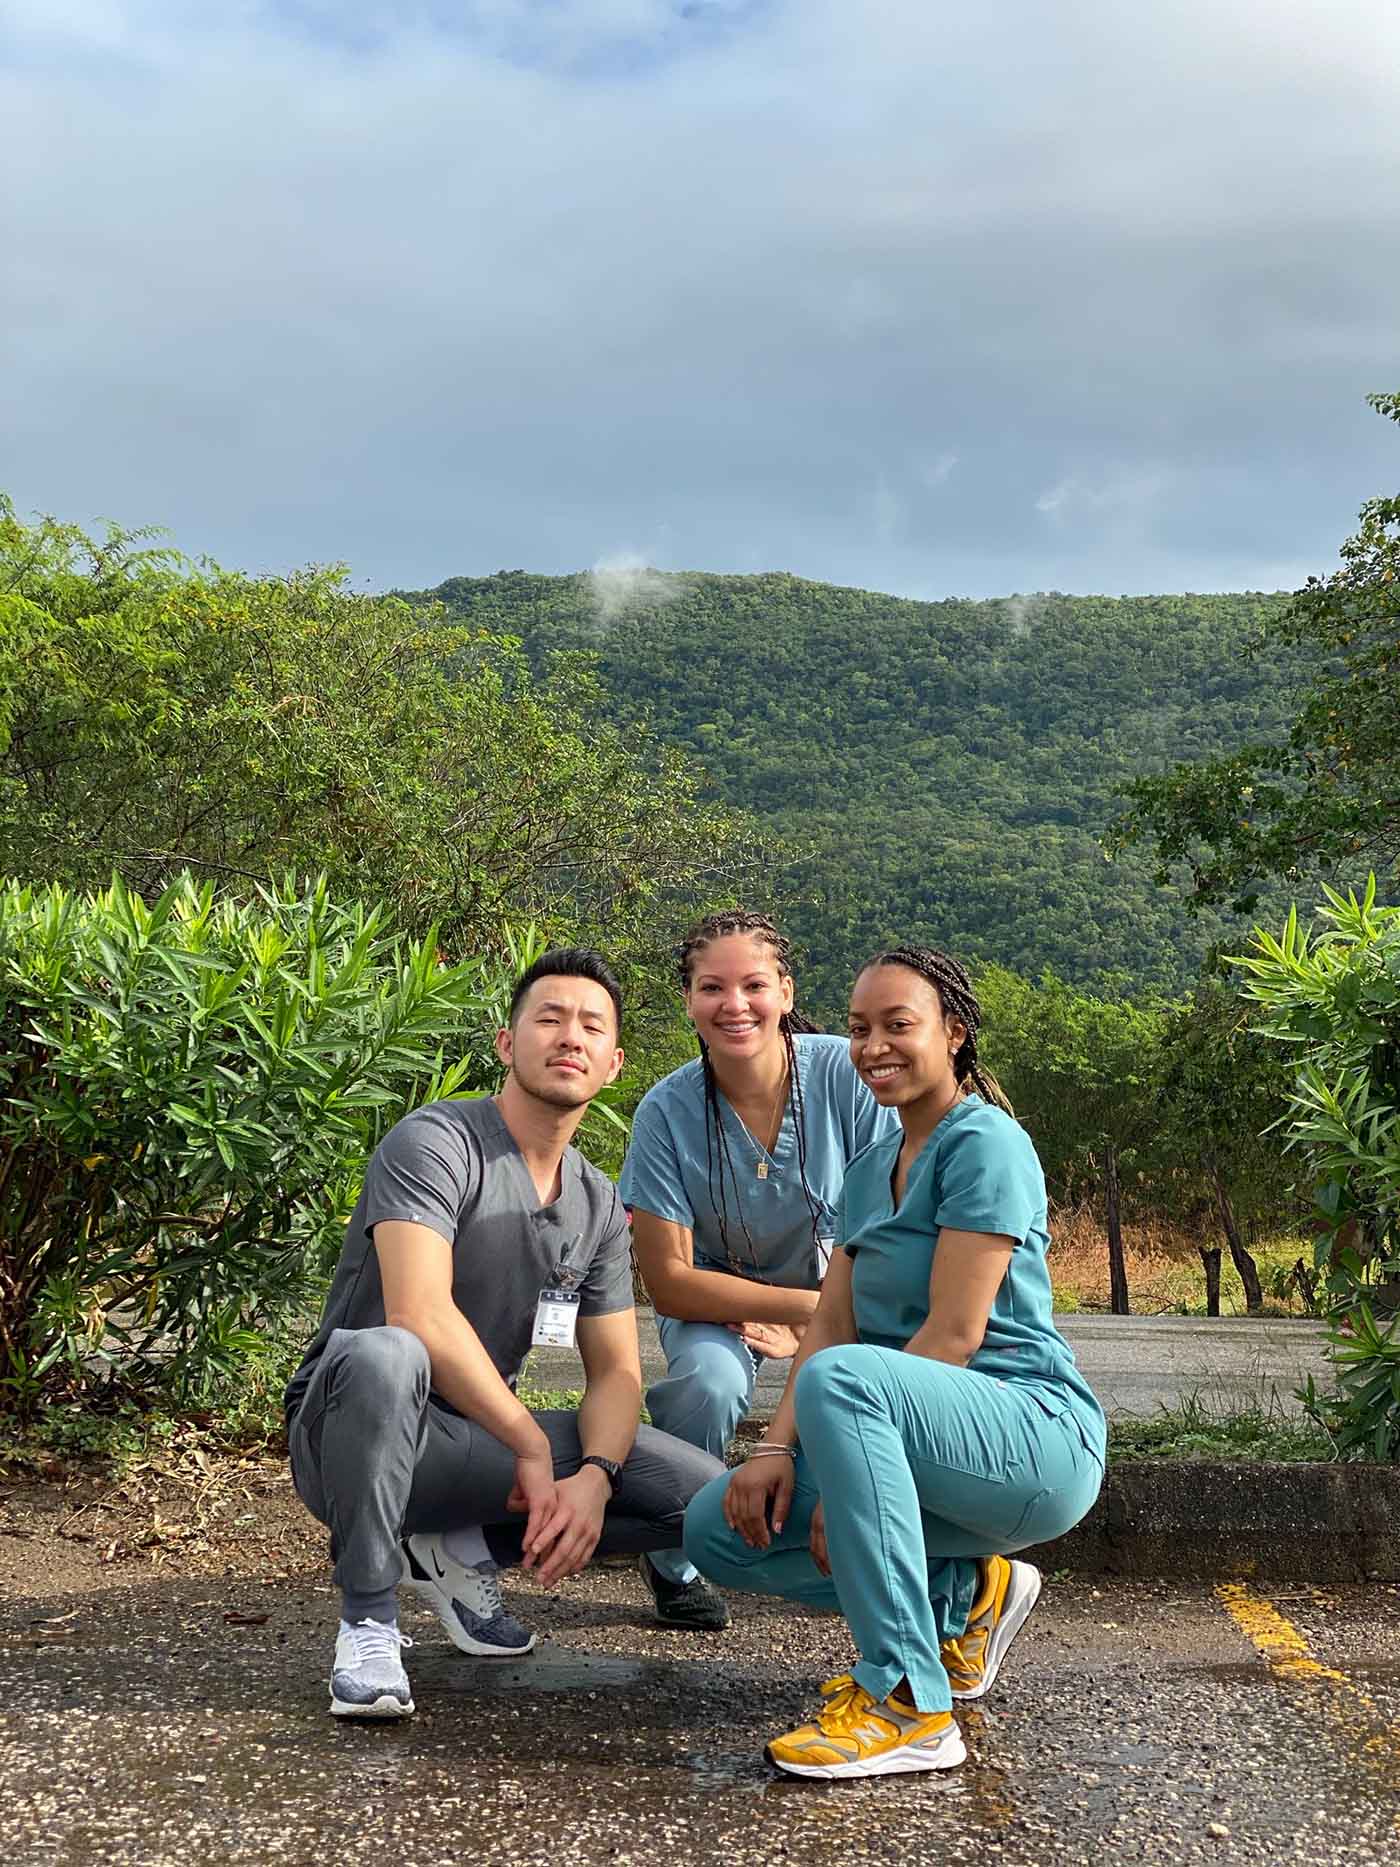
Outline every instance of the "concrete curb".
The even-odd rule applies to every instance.
[[[1162,1579],[1351,1582],[1400,1580],[1400,1467],[1327,1463],[1268,1463],[1182,1459],[1111,1461],[1099,1500],[1084,1521],[1066,1536],[1025,1554],[1044,1570]]]
[[[1201,1458],[1137,1459],[1110,1457],[1102,1492],[1086,1518],[1063,1538],[1019,1552],[1042,1569],[1152,1579],[1331,1582],[1400,1581],[1400,1466],[1323,1462],[1263,1462]],[[740,1425],[734,1458],[762,1434],[763,1422],[752,1417]]]

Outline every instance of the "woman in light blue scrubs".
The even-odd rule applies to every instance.
[[[878,1134],[898,1130],[895,1116],[882,1109],[853,1069],[845,1039],[812,1032],[796,1011],[789,943],[766,916],[737,909],[710,916],[689,931],[677,953],[685,1005],[700,1040],[701,1056],[655,1084],[637,1108],[619,1192],[632,1213],[636,1258],[654,1305],[668,1372],[646,1395],[653,1424],[721,1458],[750,1406],[759,1359],[791,1357],[813,1313],[833,1234],[835,1207],[847,1166]],[[656,1552],[640,1561],[663,1623],[698,1630],[724,1627],[728,1609],[679,1552]]]
[[[832,1778],[950,1768],[966,1756],[951,1704],[985,1694],[1041,1589],[1037,1570],[1004,1554],[1061,1536],[1088,1511],[1101,1486],[1106,1433],[1102,1411],[1052,1321],[1045,1183],[1033,1146],[976,1058],[980,1010],[963,967],[929,949],[905,948],[879,955],[857,976],[850,1007],[850,1056],[880,1105],[898,1112],[900,1130],[873,1143],[848,1171],[836,1218],[837,1250],[770,1430],[743,1466],[699,1493],[686,1514],[686,1552],[706,1576],[727,1585],[840,1609],[861,1656],[852,1673],[829,1682],[816,1719],[766,1746],[769,1759],[792,1775]]]

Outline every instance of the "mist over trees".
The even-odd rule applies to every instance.
[[[1044,597],[920,603],[789,578],[638,575],[633,593],[615,572],[601,595],[595,577],[547,578],[512,572],[485,579],[452,579],[430,594],[458,624],[520,636],[532,666],[542,672],[561,649],[590,651],[615,716],[679,748],[713,794],[770,830],[776,853],[755,880],[762,903],[778,911],[806,954],[803,995],[830,1019],[843,1015],[848,981],[864,956],[896,938],[914,938],[1034,977],[1047,966],[1063,979],[1100,991],[1185,989],[1211,946],[1246,935],[1249,925],[1213,908],[1192,916],[1139,849],[1108,860],[1101,838],[1123,807],[1123,785],[1186,758],[1214,758],[1260,736],[1285,733],[1305,660],[1287,644],[1262,659],[1249,654],[1288,601],[1264,595],[1117,598]]]

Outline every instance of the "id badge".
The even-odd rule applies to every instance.
[[[575,1347],[576,1329],[581,1300],[579,1291],[553,1286],[542,1289],[538,1298],[531,1346],[570,1348]]]
[[[834,1236],[823,1235],[816,1238],[816,1259],[817,1273],[819,1281],[825,1278],[836,1242]]]

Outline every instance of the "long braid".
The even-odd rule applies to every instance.
[[[956,960],[938,950],[913,947],[895,948],[875,955],[861,971],[874,966],[899,965],[914,971],[926,980],[938,995],[944,1016],[958,1019],[967,1033],[953,1059],[954,1077],[959,1086],[969,1082],[984,1099],[1014,1116],[1014,1110],[994,1077],[982,1066],[977,1053],[977,1034],[983,1016],[966,969]]]
[[[718,1087],[706,1044],[700,1042],[706,1113],[707,1187],[719,1226],[721,1243],[731,1264],[738,1263],[729,1247],[725,1185],[726,1170],[733,1185],[736,1207],[751,1265],[757,1271],[756,1249],[744,1215],[739,1182],[722,1120]],[[729,909],[708,915],[689,930],[675,951],[681,989],[689,988],[695,958],[711,941],[731,935],[745,935],[772,948],[780,977],[792,977],[791,944],[768,916],[743,909]],[[788,1072],[788,1103],[795,1129],[800,1182],[811,1218],[814,1249],[820,1236],[822,1209],[808,1183],[804,1096],[793,1035],[819,1031],[819,1025],[795,1008],[780,1018]]]

